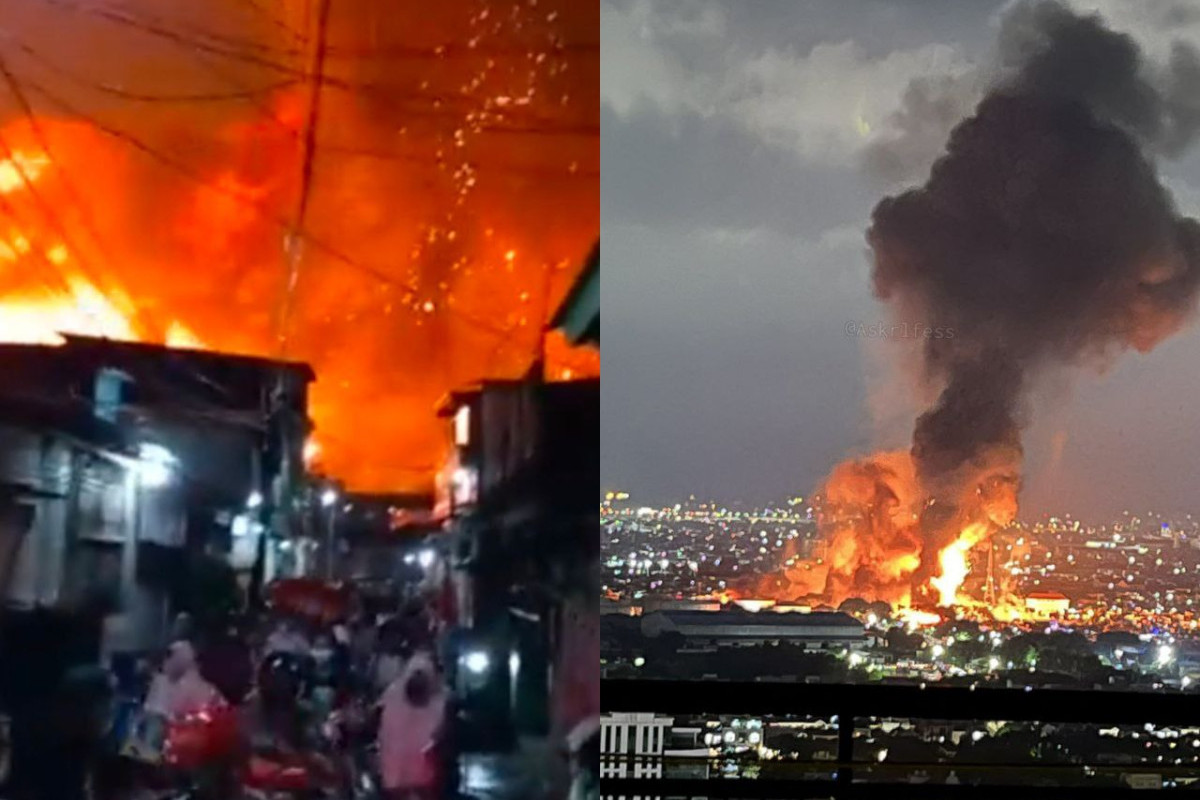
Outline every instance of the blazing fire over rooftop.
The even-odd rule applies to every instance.
[[[999,35],[999,70],[976,109],[956,126],[924,184],[886,198],[876,206],[867,238],[873,252],[874,291],[904,320],[917,319],[951,335],[930,335],[923,343],[920,378],[935,401],[916,419],[910,451],[873,454],[835,467],[823,488],[819,524],[828,548],[825,558],[794,564],[784,578],[789,595],[818,594],[836,602],[854,596],[901,605],[951,606],[968,601],[961,593],[972,549],[1015,520],[1022,473],[1024,409],[1031,387],[1048,374],[1077,366],[1106,365],[1129,348],[1146,353],[1193,319],[1200,287],[1200,224],[1179,214],[1155,172],[1155,156],[1179,153],[1196,138],[1193,108],[1200,54],[1180,44],[1166,67],[1147,63],[1131,38],[1107,29],[1098,16],[1077,16],[1058,3],[1022,3],[1009,10]]]
[[[45,0],[9,4],[0,50],[0,341],[52,344],[75,333],[309,361],[318,373],[311,404],[322,467],[362,491],[427,488],[442,450],[433,405],[447,389],[481,378],[519,376],[543,347],[552,378],[599,373],[599,357],[543,335],[544,324],[571,283],[598,231],[598,11],[565,0],[396,6],[359,0],[332,3],[321,53],[316,20],[299,1],[264,5],[226,0],[164,7],[148,2],[98,4]],[[306,187],[310,195],[302,229],[295,232],[297,202]],[[362,431],[360,409],[372,409],[373,430]],[[302,168],[311,143],[311,171]]]

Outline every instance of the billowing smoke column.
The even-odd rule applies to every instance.
[[[1200,60],[1192,50],[1177,47],[1167,70],[1151,70],[1130,37],[1108,31],[1097,17],[1078,17],[1057,3],[1018,5],[1005,20],[1000,39],[1000,75],[972,115],[956,126],[924,185],[884,199],[875,209],[868,239],[874,254],[874,289],[903,319],[920,321],[932,330],[922,349],[923,376],[938,398],[915,422],[909,469],[892,453],[835,469],[823,491],[826,505],[822,525],[828,543],[824,594],[906,602],[906,589],[944,604],[953,603],[966,571],[966,551],[1015,517],[1021,472],[1022,403],[1039,374],[1068,365],[1104,362],[1129,348],[1145,353],[1189,321],[1196,307],[1200,272],[1200,223],[1177,214],[1170,197],[1158,181],[1149,154],[1179,152],[1195,136]],[[903,553],[903,588],[897,579],[895,553]]]

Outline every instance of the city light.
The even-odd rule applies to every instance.
[[[320,500],[323,507],[332,507],[337,502],[338,496],[337,492],[333,488],[328,488],[323,491]]]
[[[489,668],[491,663],[489,655],[486,652],[479,650],[467,652],[463,659],[463,663],[467,670],[472,673],[478,675],[484,674]]]
[[[246,507],[249,509],[256,509],[262,506],[263,502],[263,495],[258,491],[252,491],[247,500]]]
[[[436,556],[434,550],[427,548],[420,551],[417,555],[417,561],[422,568],[427,569],[433,564]]]

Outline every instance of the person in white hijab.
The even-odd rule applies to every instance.
[[[381,700],[382,710],[379,734],[380,767],[383,787],[396,798],[436,798],[441,777],[437,745],[445,724],[447,696],[430,653],[418,650],[406,663],[402,672],[388,687]]]
[[[218,700],[219,695],[216,689],[200,675],[195,650],[189,642],[177,641],[171,645],[161,668],[153,678],[143,706],[142,718],[123,749],[125,755],[144,761],[156,762],[160,759],[170,720],[202,709]]]
[[[145,705],[146,711],[169,719],[198,711],[217,700],[218,692],[200,673],[196,653],[191,644],[185,641],[177,641],[171,645],[161,669],[152,682]]]

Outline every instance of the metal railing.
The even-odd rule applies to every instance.
[[[711,778],[633,777],[605,778],[601,783],[603,796],[655,798],[804,798],[1003,797],[1007,800],[1029,800],[1083,793],[1087,797],[1127,796],[1133,787],[1080,784],[1085,772],[1200,777],[1200,763],[1189,766],[1134,764],[1115,766],[1087,753],[1068,764],[1022,763],[881,764],[855,757],[855,728],[864,721],[881,718],[933,721],[996,721],[1030,723],[1200,727],[1200,694],[1048,689],[831,684],[703,681],[603,680],[601,694],[603,712],[650,712],[667,716],[808,717],[830,719],[836,728],[836,760],[782,763],[774,772],[793,772],[798,778]],[[961,777],[986,771],[987,782],[913,784],[908,777],[915,768],[953,770]],[[601,758],[609,764],[647,760],[646,756],[605,755]],[[682,760],[655,756],[656,763],[668,765]],[[831,775],[831,779],[812,779],[817,772]]]

